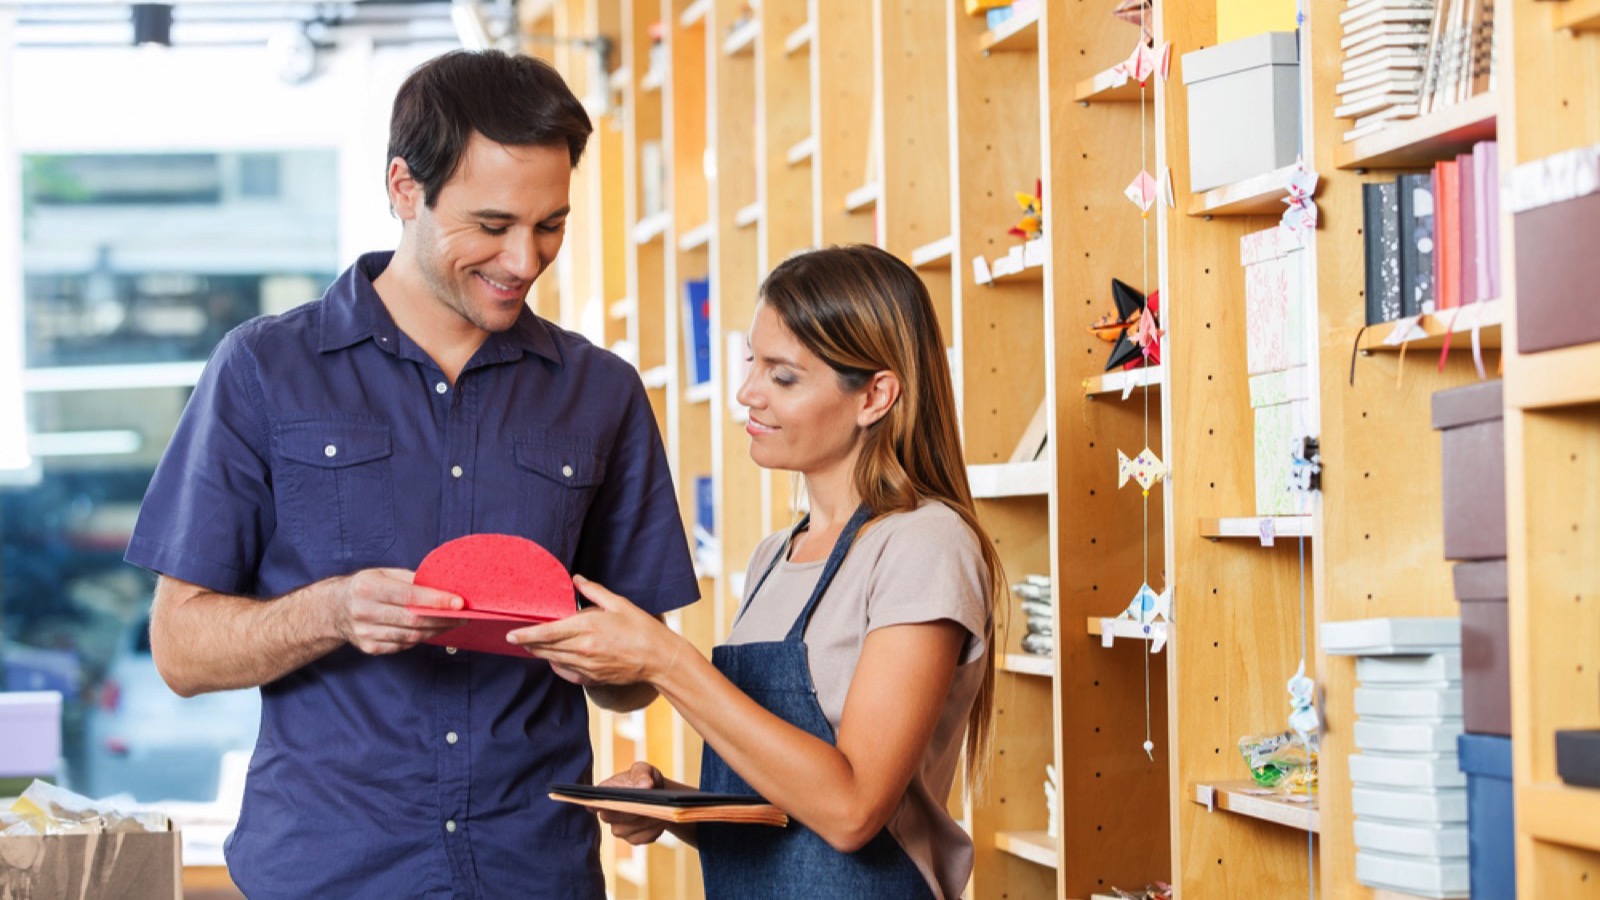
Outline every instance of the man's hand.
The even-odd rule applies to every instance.
[[[599,819],[610,826],[614,836],[634,845],[648,844],[657,840],[668,825],[665,820],[608,810],[597,810]],[[600,786],[607,787],[658,789],[665,786],[665,779],[656,767],[642,761],[633,763],[629,770],[616,774],[602,782]]]
[[[329,607],[334,629],[348,642],[364,653],[380,655],[402,651],[460,624],[458,620],[423,616],[405,608],[411,606],[456,610],[464,606],[461,598],[451,593],[413,584],[414,572],[402,569],[367,569],[327,582],[331,594]]]

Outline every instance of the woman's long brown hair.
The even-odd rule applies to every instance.
[[[874,516],[915,510],[923,498],[938,499],[957,513],[975,535],[988,570],[990,613],[985,631],[984,677],[969,717],[966,739],[966,785],[976,795],[987,773],[994,700],[995,614],[1004,607],[1006,588],[1002,564],[991,538],[978,520],[964,462],[951,375],[937,318],[925,285],[908,265],[885,251],[871,245],[849,245],[812,251],[786,259],[766,277],[760,297],[802,344],[833,368],[847,391],[860,390],[875,372],[894,371],[901,383],[901,396],[884,417],[868,428],[854,471],[854,487]]]

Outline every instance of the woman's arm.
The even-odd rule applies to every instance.
[[[686,641],[632,605],[593,582],[579,581],[579,589],[597,606],[562,621],[515,631],[512,639],[561,668],[600,682],[646,681],[653,684],[752,788],[843,852],[853,852],[875,836],[893,814],[923,756],[941,714],[967,634],[962,626],[947,620],[882,628],[867,634],[847,697],[835,746],[786,723],[739,690]]]

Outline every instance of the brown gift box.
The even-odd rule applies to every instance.
[[[1458,563],[1454,569],[1455,594],[1460,603],[1464,730],[1471,733],[1511,735],[1508,619],[1507,606],[1508,582],[1506,560],[1499,560]]]
[[[182,900],[181,834],[176,831],[160,832],[53,835],[28,835],[0,837],[0,897],[21,900]]]
[[[1432,426],[1442,432],[1444,557],[1453,560],[1497,559],[1506,557],[1506,514],[1504,436],[1502,417],[1502,385],[1498,379],[1437,392],[1432,397]]]

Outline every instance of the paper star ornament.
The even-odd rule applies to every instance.
[[[1128,199],[1140,208],[1143,214],[1147,214],[1150,207],[1155,201],[1158,195],[1158,183],[1147,171],[1142,170],[1127,187],[1124,192]]]

